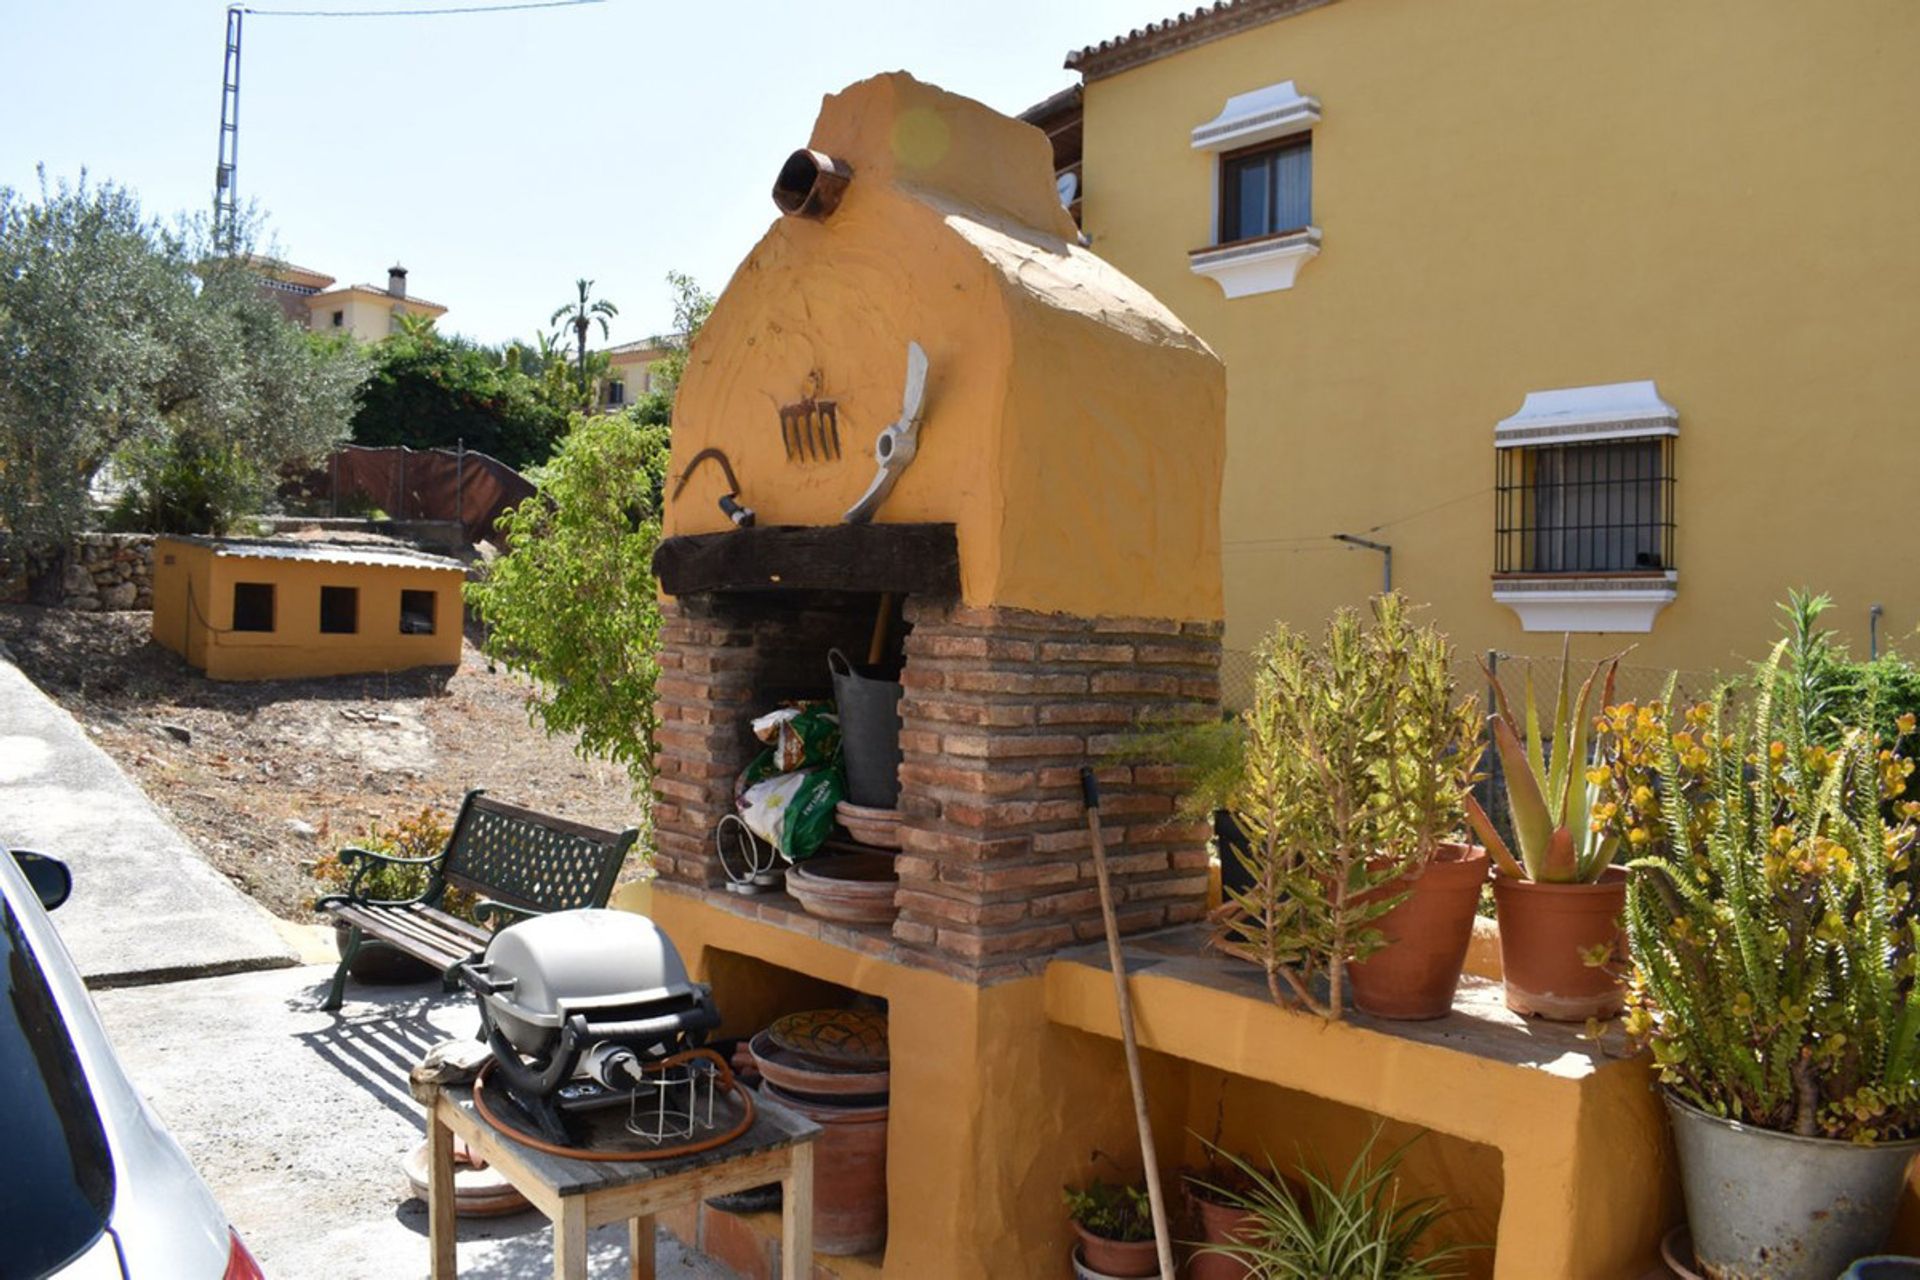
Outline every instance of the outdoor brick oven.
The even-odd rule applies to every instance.
[[[733,807],[733,781],[757,749],[747,721],[787,697],[827,695],[829,647],[865,656],[880,614],[884,656],[903,682],[898,917],[890,937],[863,937],[866,950],[981,982],[1031,972],[1058,948],[1099,936],[1100,920],[1078,779],[1082,764],[1098,766],[1122,928],[1131,932],[1199,918],[1208,885],[1203,825],[1176,820],[1173,771],[1111,759],[1126,734],[1142,725],[1217,716],[1221,602],[1218,502],[1224,451],[1222,367],[1209,350],[1154,298],[1083,247],[1054,190],[1048,144],[1038,131],[898,73],[868,80],[826,100],[809,145],[781,174],[782,215],[736,272],[695,343],[676,407],[664,539],[656,560],[665,600],[655,821],[661,880],[700,891],[722,883],[713,827]],[[875,438],[902,414],[911,342],[924,351],[927,377],[916,452],[866,523],[845,519],[876,479]],[[777,920],[792,904],[775,897],[743,908]]]

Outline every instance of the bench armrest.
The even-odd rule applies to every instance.
[[[380,864],[399,866],[437,866],[442,862],[444,855],[416,858],[406,858],[354,846],[345,846],[337,853],[342,866],[355,866],[345,893],[322,896],[316,903],[316,910],[343,903],[357,905],[400,906],[435,903],[445,889],[437,868],[419,895],[403,899],[371,899],[362,896],[359,887],[362,879],[369,870]]]
[[[471,910],[474,919],[484,927],[497,931],[505,925],[544,915],[543,911],[522,907],[488,898],[481,898],[475,902]],[[495,916],[504,918],[496,920]]]

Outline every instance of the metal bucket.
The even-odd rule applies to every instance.
[[[1704,1270],[1728,1280],[1831,1280],[1856,1260],[1879,1251],[1892,1227],[1909,1163],[1920,1147],[1920,1139],[1874,1145],[1780,1133],[1713,1117],[1667,1093],[1666,1098],[1679,1156],[1683,1192],[1694,1251]]]
[[[843,744],[848,799],[855,805],[883,809],[896,809],[900,790],[898,772],[901,761],[899,703],[903,695],[902,684],[859,672],[838,649],[832,649],[829,660]]]

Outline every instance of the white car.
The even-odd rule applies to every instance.
[[[200,1176],[127,1079],[85,988],[46,912],[64,900],[72,882],[63,862],[20,851],[0,858],[0,968],[6,996],[0,1007],[0,1178],[0,1280],[52,1277],[70,1280],[262,1280],[262,1274]]]

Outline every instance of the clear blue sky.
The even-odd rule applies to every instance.
[[[767,191],[785,153],[805,142],[821,96],[872,73],[899,68],[1013,113],[1070,84],[1064,53],[1173,12],[1192,0],[815,0],[811,3],[612,0],[579,8],[432,18],[299,18],[257,13],[246,18],[238,192],[264,210],[280,253],[349,282],[381,282],[396,259],[409,267],[411,291],[451,308],[442,326],[489,342],[533,333],[585,275],[621,307],[613,340],[642,339],[668,323],[666,272],[684,269],[716,292],[774,215]],[[208,208],[216,157],[225,6],[217,0],[0,0],[0,184],[33,190],[38,162],[54,177],[88,173],[135,188],[150,213]],[[259,0],[264,8],[383,9],[488,0]]]

